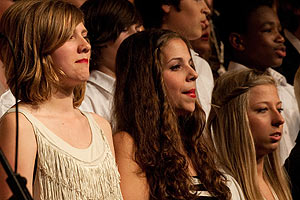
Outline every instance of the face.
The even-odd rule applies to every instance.
[[[195,40],[191,40],[190,42],[194,50],[195,51],[202,57],[206,59],[208,59],[210,55],[211,51],[210,36],[210,25],[208,20],[207,19],[205,25],[203,28],[202,32],[202,36],[199,38]]]
[[[168,6],[164,5],[166,9],[163,11],[166,11],[166,16],[162,26],[162,28],[172,30],[181,34],[189,40],[194,40],[202,36],[202,30],[205,25],[207,19],[206,16],[211,13],[204,0],[181,0],[179,5],[180,11],[179,11],[172,5]]]
[[[276,14],[272,9],[266,6],[262,6],[252,13],[249,19],[248,26],[248,30],[246,34],[243,39],[245,43],[245,55],[248,55],[249,63],[247,64],[251,65],[252,64],[264,68],[280,66],[282,63],[282,61],[286,54],[285,52],[284,39],[280,33],[282,29],[280,23]]]
[[[284,120],[281,115],[282,107],[282,103],[279,98],[276,87],[273,85],[270,84],[266,85],[262,85],[256,86],[250,89],[249,94],[249,103],[247,111],[251,131],[254,139],[257,157],[262,157],[267,154],[273,152],[278,147],[282,134]]]
[[[163,73],[162,73],[165,86],[167,91],[167,95],[172,105],[176,111],[177,115],[182,115],[193,112],[195,108],[196,96],[195,92],[196,84],[196,80],[198,76],[194,69],[193,62],[189,52],[189,50],[185,42],[180,39],[176,38],[177,39],[171,39],[162,49],[162,59]]]
[[[64,86],[75,86],[83,82],[88,80],[89,76],[89,62],[91,50],[91,47],[87,39],[87,31],[82,22],[76,26],[76,27],[71,37],[60,47],[54,51],[51,55],[53,62],[54,66],[60,70],[65,74],[64,78],[62,81]]]
[[[101,50],[101,54],[102,64],[111,69],[112,72],[111,76],[115,77],[115,62],[117,51],[120,45],[126,38],[135,33],[141,31],[141,26],[137,24],[133,24],[135,25],[132,25],[127,29],[125,31],[121,32],[119,36],[116,40],[117,41],[110,41],[106,43],[107,48],[104,48]]]

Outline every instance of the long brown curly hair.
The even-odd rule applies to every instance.
[[[225,183],[225,178],[217,169],[210,153],[204,142],[202,134],[205,124],[205,114],[198,102],[196,104],[195,111],[187,116],[177,116],[168,99],[162,75],[162,69],[160,56],[162,47],[173,38],[181,38],[190,48],[188,41],[176,33],[165,30],[149,30],[132,35],[125,40],[118,49],[116,64],[116,87],[114,101],[114,115],[116,123],[116,131],[127,131],[134,140],[135,161],[141,169],[140,173],[145,174],[149,187],[150,195],[150,199],[158,199],[162,200],[167,199],[196,199],[196,196],[189,191],[193,191],[193,186],[188,168],[188,161],[193,166],[200,180],[208,191],[214,196],[224,200],[230,199],[231,195],[229,190]]]

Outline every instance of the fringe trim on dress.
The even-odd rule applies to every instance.
[[[53,199],[58,200],[62,199],[71,200],[101,200],[121,200],[122,198],[120,187],[120,178],[114,158],[109,150],[108,143],[104,142],[107,146],[104,159],[97,159],[91,163],[87,163],[79,160],[58,149],[47,141],[43,136],[37,134],[38,151],[37,178],[40,185],[40,200],[46,200]]]

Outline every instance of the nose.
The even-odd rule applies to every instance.
[[[187,81],[195,81],[198,77],[198,73],[196,72],[194,68],[190,67],[189,68],[189,73],[188,71]]]
[[[273,115],[272,124],[273,126],[278,127],[279,127],[283,124],[284,124],[285,121],[280,112],[276,111],[275,111]]]
[[[284,37],[283,36],[280,32],[281,31],[277,31],[276,42],[280,43],[284,43],[285,41]]]
[[[91,50],[91,46],[89,42],[84,38],[82,36],[81,43],[78,48],[79,53],[87,53]]]
[[[201,9],[201,13],[204,13],[206,15],[207,19],[208,17],[211,13],[211,12],[208,6],[207,7],[207,3],[204,1],[202,1],[203,5],[203,8]]]

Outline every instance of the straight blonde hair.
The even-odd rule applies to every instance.
[[[257,171],[256,152],[254,142],[250,128],[247,112],[249,90],[253,87],[260,85],[275,85],[275,81],[269,74],[258,72],[254,70],[243,70],[241,71],[229,72],[217,79],[213,92],[212,99],[212,108],[208,120],[208,128],[209,138],[212,144],[212,148],[216,148],[218,161],[222,168],[236,179],[240,186],[247,200],[263,200],[263,197],[258,186],[257,175]],[[263,174],[264,178],[269,182],[280,200],[290,200],[292,199],[287,176],[280,164],[278,156],[278,148],[277,150],[265,156]]]

